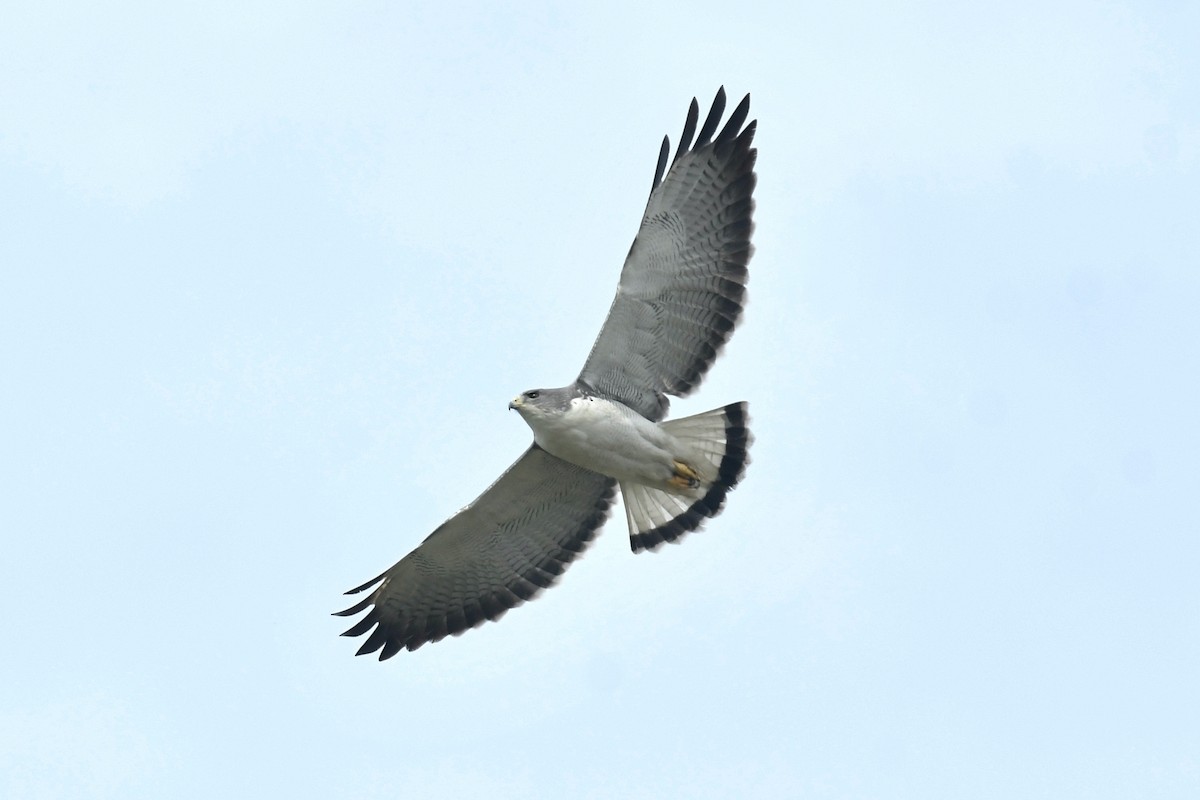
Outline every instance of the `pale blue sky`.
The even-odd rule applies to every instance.
[[[1200,467],[1200,402],[1200,10],[1195,3],[821,3],[569,4],[211,3],[68,3],[6,10],[0,30],[0,507],[4,677],[0,691],[0,796],[17,798],[422,797],[1193,798],[1200,795]],[[504,407],[518,390],[572,380],[601,322],[646,198],[662,133],[676,137],[693,94],[705,105],[721,83],[736,97],[749,90],[759,125],[758,227],[746,319],[697,397],[675,403],[676,415],[748,399],[757,436],[749,475],[708,530],[656,555],[630,555],[621,512],[559,586],[495,624],[384,663],[353,657],[339,593],[382,571],[480,491],[528,444],[528,428]]]

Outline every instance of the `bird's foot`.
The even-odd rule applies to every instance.
[[[695,488],[700,485],[700,476],[691,466],[679,461],[673,461],[674,475],[666,482],[673,487],[680,489],[690,489]]]

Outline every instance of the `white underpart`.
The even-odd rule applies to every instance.
[[[670,435],[693,453],[699,454],[703,461],[688,461],[689,465],[707,477],[700,486],[693,489],[663,491],[658,488],[639,484],[621,483],[621,489],[628,524],[631,535],[661,527],[686,511],[693,501],[704,496],[716,475],[725,454],[726,421],[724,409],[716,409],[693,416],[664,422],[660,426]]]
[[[619,480],[631,536],[666,525],[706,495],[717,479],[726,448],[726,414],[723,408],[660,423],[651,422],[621,403],[593,397],[574,398],[565,412],[545,412],[529,405],[518,409],[532,429],[536,443],[552,455]],[[701,477],[698,485],[684,487],[668,482],[677,475],[675,462],[684,463]]]
[[[706,481],[716,477],[716,469],[704,469],[709,462],[705,453],[669,432],[664,426],[648,420],[622,404],[597,397],[574,398],[564,413],[540,413],[533,409],[521,409],[522,414],[532,429],[536,443],[550,453],[562,459],[622,481],[669,489],[667,482],[675,473],[673,461],[681,461],[693,466]]]
[[[725,432],[726,424],[726,413],[723,407],[691,416],[663,422],[660,426],[671,436],[704,459],[704,464],[688,463],[703,474],[706,467],[710,467],[714,478],[724,458],[726,450]]]
[[[704,496],[717,478],[726,447],[724,409],[717,409],[689,417],[659,423],[651,422],[622,404],[600,398],[585,397],[573,399],[565,413],[547,413],[529,406],[520,409],[523,417],[531,427],[538,445],[559,458],[617,479],[620,483],[631,535],[663,526],[687,510],[691,504]],[[683,487],[667,482],[676,476],[675,461],[684,463],[700,476],[700,485]]]

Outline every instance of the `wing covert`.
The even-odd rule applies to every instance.
[[[615,480],[560,460],[533,444],[504,474],[475,501],[440,526],[415,549],[385,573],[346,594],[358,593],[379,584],[368,597],[336,615],[349,616],[370,608],[366,615],[342,635],[359,636],[375,628],[356,654],[361,655],[381,650],[380,660],[465,631],[488,620],[494,620],[551,585],[586,548],[608,516],[615,492]]]
[[[699,106],[692,100],[676,154],[668,169],[669,142],[664,140],[650,197],[638,233],[626,259],[613,304],[578,379],[597,393],[623,402],[653,421],[665,416],[669,403],[667,395],[684,396],[696,388],[732,333],[743,309],[753,226],[756,149],[752,147],[757,121],[746,123],[749,111],[749,95],[734,109],[724,127],[717,132],[725,107],[725,92],[721,88],[693,144]]]

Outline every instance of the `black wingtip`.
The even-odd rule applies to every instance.
[[[343,593],[346,595],[351,595],[360,593],[365,590],[370,588],[385,578],[389,573],[385,572],[357,587]]]
[[[333,616],[351,616],[360,612],[366,609],[366,607],[372,603],[372,597],[368,596],[359,602],[344,610],[337,612],[333,612]]]
[[[363,655],[372,653],[384,646],[388,638],[383,626],[378,626],[370,635],[357,651],[355,655]]]
[[[652,192],[658,187],[665,173],[670,150],[669,136],[664,136],[660,151],[655,175],[651,189]]]
[[[746,94],[730,116],[721,132],[717,138],[715,144],[719,146],[726,142],[735,138],[740,132],[744,123],[748,116],[750,104],[750,95]]]
[[[368,631],[371,627],[375,625],[377,621],[374,615],[369,615],[359,621],[339,635],[345,637],[357,637]]]
[[[709,113],[698,136],[695,144],[696,148],[702,147],[710,142],[711,138],[718,126],[726,105],[726,94],[723,86],[718,90]]]
[[[651,194],[660,186],[665,177],[667,170],[688,153],[711,144],[721,147],[726,146],[729,141],[752,141],[756,124],[753,120],[745,131],[741,130],[749,113],[750,94],[746,93],[722,129],[717,133],[727,102],[725,89],[723,85],[718,90],[698,136],[695,132],[700,112],[697,98],[692,98],[681,134],[676,146],[674,157],[670,156],[670,136],[664,136],[651,189]],[[712,137],[717,134],[715,142]]]
[[[695,97],[690,102],[684,127],[680,137],[675,157],[672,162],[676,162],[682,155],[690,149],[695,132],[698,119],[698,103]]]

